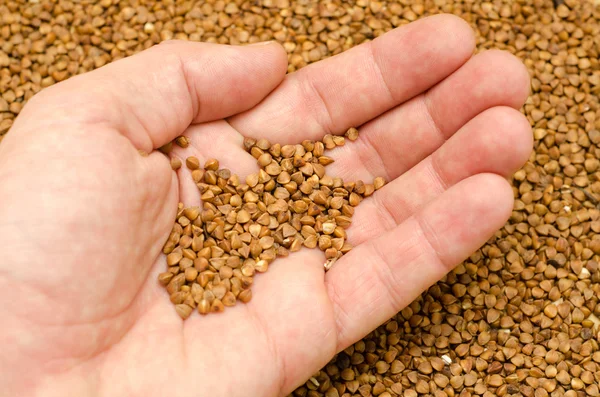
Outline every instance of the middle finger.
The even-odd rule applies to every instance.
[[[516,58],[506,52],[496,51],[486,51],[475,56],[457,71],[427,92],[391,110],[360,128],[360,137],[356,142],[337,148],[329,155],[336,161],[328,167],[328,174],[341,177],[346,181],[354,181],[360,179],[366,182],[377,176],[383,176],[388,180],[393,180],[414,166],[437,149],[448,139],[470,120],[485,110],[495,106],[507,106],[517,109],[522,106],[529,92],[529,75],[523,64]]]

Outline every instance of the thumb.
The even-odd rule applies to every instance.
[[[120,60],[86,74],[78,76],[44,90],[30,101],[16,121],[12,131],[26,130],[33,131],[38,130],[42,123],[78,123],[84,125],[100,125],[115,129],[128,138],[137,149],[148,151],[167,143],[183,132],[190,124],[214,120],[230,116],[253,107],[258,103],[282,81],[287,69],[287,57],[283,48],[274,42],[241,47],[180,41],[169,41],[133,56]]]

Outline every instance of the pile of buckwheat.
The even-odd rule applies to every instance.
[[[345,144],[345,137],[326,135],[322,141],[305,140],[301,144],[289,145],[272,144],[266,139],[244,139],[244,147],[257,161],[260,171],[249,175],[243,181],[227,169],[220,169],[218,160],[209,158],[202,169],[196,156],[188,157],[185,162],[201,194],[202,207],[184,207],[180,204],[176,222],[163,251],[166,256],[168,270],[159,275],[159,282],[165,286],[178,314],[186,320],[195,308],[202,314],[223,311],[226,306],[234,306],[237,300],[247,303],[252,298],[251,287],[255,273],[264,273],[277,257],[284,257],[303,248],[318,248],[325,252],[325,270],[329,269],[337,259],[352,248],[346,240],[346,228],[350,225],[354,209],[364,197],[369,197],[386,182],[379,176],[370,185],[360,181],[346,183],[340,178],[334,178],[325,174],[325,166],[332,163],[333,159],[325,155],[325,151]],[[352,141],[358,138],[358,130],[351,127],[345,135]],[[171,164],[174,171],[183,166],[178,158],[172,156]],[[175,142],[182,147],[188,147],[188,139],[182,135]]]

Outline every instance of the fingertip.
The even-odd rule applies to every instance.
[[[522,166],[528,159],[533,148],[533,136],[529,122],[525,116],[519,111],[508,106],[497,106],[483,112],[479,117],[483,124],[490,127],[474,132],[481,135],[482,142],[480,147],[485,154],[484,155],[491,166],[487,171],[497,173],[507,178]]]
[[[460,211],[452,211],[456,224],[450,224],[445,233],[451,233],[455,234],[439,239],[445,241],[446,260],[444,262],[453,266],[464,260],[476,250],[485,244],[494,234],[498,230],[502,228],[511,215],[514,201],[512,188],[507,180],[499,175],[491,173],[482,173],[469,178],[450,189],[454,191],[454,203],[461,203]]]
[[[478,60],[482,68],[482,73],[491,76],[495,76],[494,80],[503,91],[501,92],[504,104],[511,107],[518,109],[523,105],[530,93],[530,76],[528,71],[523,62],[513,55],[506,51],[493,49],[482,52],[478,56]]]
[[[425,208],[419,215],[420,223],[426,225],[425,230],[431,236],[429,240],[440,255],[441,261],[449,268],[459,263],[480,247],[493,235],[495,231],[502,227],[511,214],[513,205],[513,196],[512,189],[507,180],[497,174],[489,173],[482,173],[470,177],[460,182],[449,189],[433,203]]]
[[[468,178],[457,185],[459,192],[463,197],[465,208],[470,208],[469,227],[475,230],[480,229],[483,234],[491,234],[503,225],[510,216],[513,206],[514,201],[512,188],[507,180],[503,177],[497,174],[491,173],[481,173]]]
[[[505,106],[500,106],[492,109],[496,118],[503,129],[504,135],[505,148],[503,151],[509,157],[508,162],[508,166],[502,175],[508,177],[522,166],[528,159],[533,149],[533,136],[531,126],[526,117],[519,111],[513,108]]]
[[[228,47],[232,54],[231,61],[237,63],[241,69],[248,71],[243,75],[239,76],[240,78],[237,83],[232,85],[232,97],[242,93],[246,96],[253,99],[248,103],[252,105],[238,110],[241,112],[250,109],[261,101],[274,89],[282,82],[285,77],[287,70],[287,54],[280,44],[273,42],[263,42],[245,46],[221,46]]]
[[[511,215],[514,205],[514,198],[512,188],[508,180],[497,174],[485,174],[482,176],[488,179],[488,185],[489,191],[495,195],[488,194],[488,199],[485,205],[487,211],[491,212],[489,235],[491,236],[496,230],[501,229]]]
[[[441,14],[424,18],[429,20],[428,22],[435,26],[440,38],[443,36],[452,50],[452,53],[465,59],[465,60],[471,57],[475,49],[476,43],[475,33],[472,27],[463,19],[457,16],[450,14]]]
[[[266,41],[258,42],[246,45],[241,48],[244,48],[254,50],[254,49],[263,50],[267,50],[277,54],[281,59],[287,60],[287,52],[281,44],[275,40]]]
[[[288,59],[287,53],[283,46],[276,41],[272,41],[254,43],[243,48],[254,50],[258,50],[265,58],[266,63],[272,66],[274,76],[279,76],[281,82],[287,73]]]

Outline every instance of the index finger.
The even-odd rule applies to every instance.
[[[317,139],[328,133],[342,133],[350,127],[361,125],[380,114],[428,89],[452,73],[468,60],[473,53],[475,44],[473,31],[466,22],[452,15],[437,15],[420,20],[392,31],[376,39],[321,62],[315,63],[287,76],[283,83],[256,107],[229,120],[236,129],[245,135],[257,138],[267,137],[281,143],[306,139]]]

